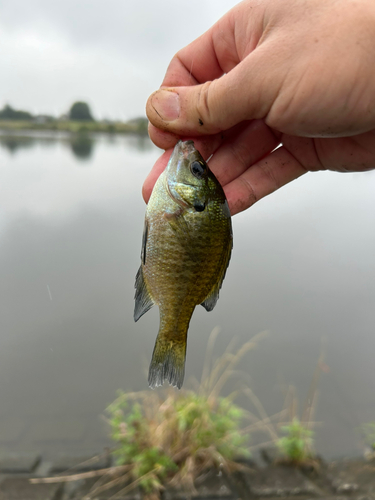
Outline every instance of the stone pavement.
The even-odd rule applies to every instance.
[[[236,473],[229,477],[211,470],[196,482],[196,493],[192,495],[182,491],[169,489],[163,492],[163,500],[185,500],[190,499],[199,500],[234,500],[241,499],[278,500],[284,498],[292,500],[375,500],[375,462],[369,462],[362,459],[320,463],[319,467],[302,470],[290,466],[269,463],[257,464],[250,462],[246,464],[246,470]],[[87,478],[65,483],[46,483],[30,484],[30,478],[52,477],[66,472],[70,474],[92,471],[110,466],[109,457],[104,455],[95,459],[78,455],[63,457],[47,463],[39,454],[23,454],[0,456],[0,500],[82,500],[88,495],[98,478]],[[142,500],[142,495],[140,491],[122,494],[119,487],[98,494],[91,498],[98,500],[107,500],[114,497],[118,500]]]

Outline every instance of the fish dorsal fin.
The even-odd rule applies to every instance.
[[[147,312],[154,304],[154,303],[148,291],[144,280],[143,271],[142,265],[146,265],[146,250],[148,234],[148,222],[146,218],[145,222],[142,242],[141,259],[142,263],[137,273],[135,283],[135,300],[134,319],[136,323],[141,316]]]
[[[134,322],[137,322],[143,314],[145,314],[155,304],[149,293],[146,286],[144,279],[142,265],[141,265],[136,275],[135,288],[136,289],[135,296]]]
[[[229,241],[226,249],[223,253],[221,260],[220,273],[218,277],[218,281],[214,285],[204,301],[200,304],[208,311],[212,311],[216,304],[219,297],[219,292],[223,283],[229,263],[233,246],[232,232],[230,236],[230,241]]]
[[[146,262],[146,250],[148,234],[148,222],[146,218],[144,225],[144,229],[142,239],[141,259],[142,262],[145,266]]]

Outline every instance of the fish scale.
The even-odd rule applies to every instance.
[[[146,210],[144,235],[142,244],[141,265],[136,277],[136,286],[134,320],[136,321],[155,304],[159,305],[160,317],[160,324],[149,372],[149,385],[153,388],[162,384],[166,379],[171,384],[180,388],[183,382],[185,367],[187,333],[191,317],[196,306],[201,303],[209,312],[215,306],[230,258],[232,247],[232,233],[230,213],[222,188],[195,147],[193,141],[178,141],[167,166],[156,182]]]

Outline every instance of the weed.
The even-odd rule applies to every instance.
[[[294,418],[292,422],[288,425],[281,427],[282,432],[286,433],[286,436],[280,438],[276,443],[278,448],[288,461],[294,464],[301,464],[306,462],[311,459],[312,455],[313,431],[307,428],[304,424],[300,422],[298,418]]]
[[[375,421],[372,421],[361,425],[360,430],[362,435],[363,435],[366,445],[370,447],[370,451],[368,448],[365,452],[365,455],[367,459],[372,460],[375,458]]]
[[[122,393],[107,409],[111,431],[116,447],[112,452],[117,462],[117,466],[93,472],[41,479],[35,478],[32,482],[55,482],[76,480],[80,478],[100,477],[86,498],[95,498],[101,492],[122,486],[116,495],[124,495],[139,485],[148,499],[157,499],[166,485],[194,491],[194,481],[207,470],[215,468],[227,473],[244,468],[236,459],[249,456],[249,450],[276,444],[291,463],[296,464],[310,460],[312,453],[312,432],[309,428],[316,400],[316,387],[319,369],[315,372],[303,417],[300,422],[296,416],[296,401],[292,391],[288,391],[286,403],[292,398],[290,404],[276,415],[268,416],[260,401],[247,384],[225,397],[220,394],[229,378],[238,373],[234,370],[241,358],[251,349],[257,346],[260,334],[233,353],[230,345],[220,358],[213,361],[213,346],[218,333],[216,328],[209,338],[201,381],[195,383],[196,389],[178,391],[174,389]],[[235,396],[240,395],[248,397],[255,411],[245,410],[234,403]],[[266,434],[270,440],[249,447],[250,437],[259,432]],[[280,419],[287,422],[281,430],[287,434],[280,439],[279,426]]]
[[[228,398],[208,399],[191,391],[168,391],[166,398],[161,398],[159,393],[122,394],[109,408],[112,437],[119,445],[114,452],[118,465],[130,465],[131,480],[136,482],[148,493],[161,490],[167,479],[172,480],[172,484],[181,484],[192,489],[194,480],[204,469],[212,467],[230,469],[234,457],[248,454],[244,447],[249,437],[240,433],[241,422],[245,413]]]
[[[287,409],[289,416],[287,422],[280,426],[280,431],[285,435],[275,440],[275,444],[282,455],[282,460],[297,466],[308,466],[318,470],[319,466],[319,461],[313,451],[313,440],[314,432],[310,429],[318,423],[313,421],[317,403],[318,391],[318,384],[322,372],[326,372],[328,368],[324,361],[325,354],[324,343],[323,345],[312,378],[303,409],[299,418],[298,405],[298,401],[293,387],[289,387],[285,397],[285,409]]]
[[[166,483],[194,491],[194,480],[206,470],[214,468],[229,472],[241,466],[233,460],[249,456],[248,446],[250,434],[243,426],[244,420],[260,421],[233,402],[236,392],[224,398],[220,394],[224,385],[234,372],[234,368],[246,352],[257,345],[257,339],[247,342],[235,353],[230,352],[229,347],[222,357],[212,363],[212,349],[219,330],[215,330],[210,337],[206,355],[204,373],[196,391],[187,390],[177,391],[173,389],[121,394],[108,409],[112,435],[118,447],[113,452],[118,464],[127,468],[127,479],[131,485],[140,485],[147,494],[155,494],[161,491]]]
[[[214,331],[209,342],[205,362],[205,369],[197,391],[183,390],[146,391],[135,393],[121,394],[108,409],[113,438],[118,445],[114,453],[117,463],[128,467],[128,478],[134,484],[140,485],[148,494],[161,491],[166,483],[194,490],[194,480],[204,471],[211,468],[221,469],[227,472],[239,467],[233,459],[249,456],[248,445],[250,434],[243,431],[243,421],[249,417],[248,413],[233,402],[235,394],[225,397],[219,395],[224,384],[233,373],[233,369],[246,352],[256,345],[256,340],[247,342],[235,353],[228,351],[212,364],[212,349],[217,332]]]

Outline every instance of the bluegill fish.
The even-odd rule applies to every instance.
[[[195,147],[193,141],[179,141],[175,147],[167,166],[155,184],[146,212],[141,257],[141,265],[136,276],[134,321],[136,321],[155,304],[159,305],[160,317],[160,326],[154,349],[149,371],[148,381],[151,388],[162,385],[166,379],[172,385],[181,388],[184,379],[187,333],[190,320],[196,305],[201,304],[207,311],[211,311],[216,304],[230,258],[233,244],[230,212],[223,189]]]

